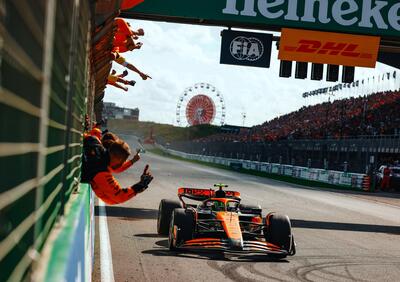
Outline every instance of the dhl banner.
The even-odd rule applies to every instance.
[[[281,37],[279,48],[279,59],[282,60],[302,62],[308,62],[324,64],[329,64],[349,66],[367,67],[374,68],[376,64],[380,42],[380,37],[355,35],[336,33],[294,29],[282,28]]]

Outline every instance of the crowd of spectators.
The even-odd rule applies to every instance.
[[[369,136],[398,134],[400,130],[400,91],[388,91],[355,98],[354,97],[331,102],[327,102],[311,106],[303,107],[296,111],[276,118],[254,127],[247,129],[243,129],[237,134],[223,133],[196,140],[199,141],[232,141],[245,142],[251,141],[256,142],[298,139],[337,139],[367,135]]]
[[[400,118],[400,92],[384,92],[362,97],[339,100],[302,108],[299,110],[265,123],[259,127],[256,138],[263,138],[270,141],[284,139],[312,139],[353,137],[363,135],[376,135],[393,134],[398,125]]]

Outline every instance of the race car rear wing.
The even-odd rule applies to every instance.
[[[192,188],[179,188],[178,191],[178,196],[182,202],[182,197],[185,197],[193,200],[200,201],[215,197],[215,191],[212,189]],[[224,190],[226,199],[227,198],[232,198],[240,200],[240,192],[234,191],[230,191]]]

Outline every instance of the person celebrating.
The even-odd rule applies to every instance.
[[[111,53],[114,61],[119,64],[139,74],[143,80],[147,80],[148,78],[152,79],[150,76],[142,72],[133,65],[127,62],[125,58],[121,56],[118,52],[113,52]]]
[[[118,140],[112,143],[106,150],[98,138],[90,136],[84,139],[84,149],[82,167],[82,182],[90,183],[93,191],[101,200],[110,205],[124,203],[147,189],[153,177],[149,171],[149,165],[146,166],[140,178],[140,181],[130,187],[122,188],[121,186],[111,173],[121,167],[126,161],[130,154],[130,149],[127,143],[121,140]]]

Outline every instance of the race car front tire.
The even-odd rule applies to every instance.
[[[293,245],[293,238],[291,230],[291,223],[289,218],[287,215],[283,215],[272,213],[274,214],[267,215],[268,220],[266,228],[264,231],[265,238],[267,242],[271,243],[290,253]],[[283,258],[287,256],[279,254],[280,255],[271,255],[274,257]]]
[[[168,233],[172,215],[173,210],[177,208],[182,208],[181,202],[177,201],[165,199],[164,199],[160,202],[159,206],[157,222],[157,233],[160,235],[168,236]]]
[[[169,232],[169,250],[175,250],[179,244],[185,241],[193,239],[194,219],[193,213],[191,211],[180,208],[174,210],[171,221]]]

